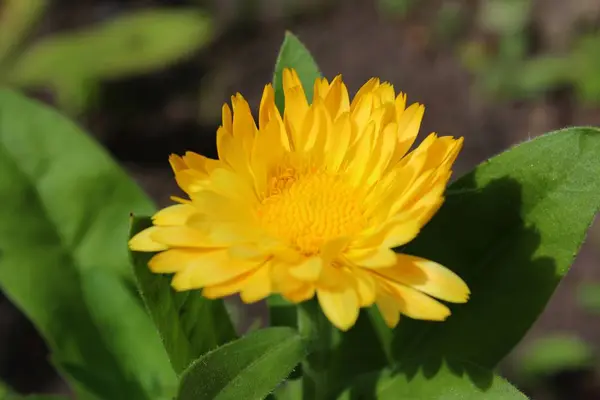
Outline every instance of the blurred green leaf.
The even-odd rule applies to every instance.
[[[401,17],[406,17],[410,11],[412,11],[419,1],[413,0],[378,0],[378,5],[384,15],[389,14],[397,15]]]
[[[119,17],[85,30],[60,34],[43,39],[29,48],[13,63],[7,74],[7,78],[10,83],[20,86],[48,86],[71,94],[79,85],[89,85],[89,81],[118,78],[132,74],[138,74],[162,68],[189,55],[207,43],[211,36],[212,26],[208,16],[193,9],[157,9],[140,11]],[[81,97],[81,93],[75,92],[74,104]]]
[[[10,400],[10,397],[14,394],[12,389],[7,385],[4,382],[0,381],[0,400]]]
[[[589,34],[579,38],[574,45],[569,59],[571,68],[571,78],[575,86],[578,96],[583,102],[593,104],[600,104],[600,74],[597,73],[600,69],[600,35],[596,34]]]
[[[133,375],[123,375],[132,360],[124,359],[115,343],[105,341],[105,333],[92,316],[99,311],[90,307],[104,307],[107,300],[92,306],[85,301],[82,285],[85,272],[99,268],[133,288],[133,277],[129,264],[126,244],[128,236],[128,216],[130,212],[151,213],[154,207],[144,194],[115,162],[82,131],[72,123],[48,108],[8,90],[0,90],[0,250],[0,286],[4,292],[33,322],[53,350],[53,356],[60,364],[84,370],[91,376],[101,379],[109,373],[123,393],[131,393],[143,389],[148,396],[156,390],[156,385],[147,386],[147,372],[163,370],[161,365],[146,366],[147,371],[139,370]],[[156,363],[160,363],[158,335],[140,335],[137,344],[149,354],[137,354],[143,360],[154,354]],[[90,399],[82,385],[71,379],[80,399]],[[161,377],[161,384],[168,389],[173,383],[172,373]],[[123,291],[116,285],[106,296]],[[168,360],[165,356],[162,363],[168,365]],[[118,314],[124,320],[130,316]]]
[[[481,25],[486,29],[492,32],[502,35],[511,35],[523,31],[530,19],[532,6],[532,0],[484,0],[481,4],[479,19]]]
[[[437,12],[435,19],[435,32],[437,39],[446,43],[451,43],[455,41],[464,29],[468,27],[468,26],[465,16],[466,9],[465,4],[453,2],[446,2],[442,4]]]
[[[65,396],[53,395],[22,395],[14,393],[15,392],[11,390],[5,385],[0,382],[0,400],[69,400],[69,398]]]
[[[25,39],[26,35],[42,14],[45,9],[47,4],[46,0],[5,0],[0,3],[0,80],[2,80],[2,64],[18,45]]]
[[[69,398],[64,396],[50,395],[31,395],[20,398],[16,398],[14,399],[10,398],[6,400],[69,400]]]
[[[536,340],[526,351],[521,358],[521,364],[519,369],[520,375],[525,379],[529,379],[533,380],[545,378],[553,374],[567,370],[576,370],[582,368],[593,367],[594,361],[593,351],[590,346],[580,339],[574,336],[562,335],[555,335]]]
[[[376,399],[381,400],[422,400],[426,399],[463,400],[526,400],[527,398],[514,387],[504,379],[494,375],[490,372],[470,364],[462,364],[453,362],[442,365],[432,365],[430,369],[419,370],[406,367],[398,371],[386,369],[380,372],[371,373],[358,378],[353,386],[344,392],[338,399],[343,400]]]
[[[519,68],[519,72],[515,75],[520,97],[530,97],[542,94],[546,91],[553,89],[561,85],[565,85],[570,83],[570,78],[571,68],[569,60],[565,57],[550,55],[544,55],[526,60]]]
[[[283,68],[293,68],[297,71],[305,91],[309,103],[312,101],[315,79],[321,76],[319,69],[309,51],[295,35],[288,31],[285,35],[285,37],[277,58],[273,80],[273,85],[275,92],[275,102],[282,115],[284,110],[283,73]]]
[[[579,304],[587,310],[596,313],[600,312],[600,283],[584,283],[578,288],[577,295]]]
[[[184,371],[194,360],[218,346],[236,338],[236,334],[226,309],[222,300],[212,300],[204,298],[199,291],[175,292],[170,285],[171,276],[155,274],[148,269],[148,261],[154,255],[150,253],[132,252],[131,255],[139,290],[148,310],[154,321],[170,359],[171,364],[178,375]],[[133,217],[130,237],[152,225],[150,218],[146,217]]]
[[[256,331],[242,338],[211,351],[193,363],[182,376],[177,400],[235,400],[239,399],[258,400],[263,399],[270,393],[289,375],[292,370],[304,357],[307,351],[301,337],[295,330],[286,327],[275,327]]]
[[[449,187],[444,206],[415,240],[402,251],[439,262],[457,272],[469,285],[473,296],[467,304],[451,305],[452,315],[443,324],[403,319],[395,331],[393,347],[396,359],[401,360],[422,357],[447,357],[465,360],[492,369],[522,337],[543,309],[554,290],[571,265],[600,206],[600,130],[592,128],[571,128],[544,135],[515,147],[487,161]]]

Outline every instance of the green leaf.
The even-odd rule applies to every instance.
[[[592,368],[594,364],[594,352],[592,348],[578,337],[565,335],[553,335],[536,340],[524,353],[521,359],[521,364],[519,370],[519,376],[529,380],[543,379],[553,374],[563,372],[567,370],[576,370],[584,368]]]
[[[170,285],[171,277],[167,275],[153,274],[148,267],[148,262],[153,253],[132,252],[131,255],[139,291],[160,335],[173,367],[177,374],[183,372],[194,360],[218,346],[236,338],[236,334],[226,309],[222,300],[212,300],[204,298],[199,291],[175,292]],[[133,217],[130,237],[152,225],[149,217]]]
[[[122,375],[131,361],[123,359],[120,349],[105,341],[105,334],[93,316],[98,307],[104,307],[105,301],[91,305],[85,299],[82,287],[85,273],[99,268],[133,289],[133,277],[129,265],[126,244],[128,236],[128,216],[130,212],[151,213],[154,207],[143,193],[100,147],[75,125],[48,108],[8,90],[0,90],[0,229],[0,288],[31,320],[48,343],[60,365],[78,368],[99,379],[109,371],[123,393],[137,392],[141,386],[147,394],[153,393],[157,385],[145,386],[147,372],[140,369],[129,376]],[[168,359],[159,355],[160,342],[158,335],[140,334],[137,344],[149,354],[137,354],[140,359],[152,356],[156,363],[168,365]],[[89,398],[83,385],[72,379],[79,399]],[[171,373],[160,378],[165,387],[173,386],[173,377]],[[106,297],[123,290],[116,286],[106,292]],[[160,365],[148,367],[152,371],[162,370]],[[119,314],[125,324],[129,316]]]
[[[335,328],[327,319],[320,308],[317,301],[314,299],[298,305],[298,325],[300,332],[307,341],[310,353],[302,363],[303,381],[303,395],[305,399],[316,400],[331,398],[352,380],[355,376],[384,367],[388,361],[377,329],[379,323],[368,310],[362,310],[358,320],[354,327],[347,332],[342,332]]]
[[[493,368],[522,337],[541,312],[561,279],[567,272],[600,206],[600,131],[592,128],[572,128],[551,133],[519,145],[485,162],[450,186],[444,206],[412,244],[401,251],[440,262],[459,274],[469,286],[473,295],[468,303],[451,306],[452,314],[447,321],[440,323],[403,319],[395,331],[393,349],[397,360],[429,356],[464,359],[487,368]]]
[[[514,74],[516,90],[513,95],[521,97],[533,97],[538,96],[549,90],[554,89],[559,86],[569,84],[571,79],[570,61],[567,57],[551,55],[544,55],[533,58],[531,58],[518,65],[518,71]]]
[[[600,283],[583,283],[578,287],[577,294],[578,303],[589,312],[597,313],[600,312]]]
[[[113,399],[124,397],[135,399],[146,397],[152,399],[172,399],[176,389],[176,377],[169,365],[164,349],[157,343],[155,329],[151,321],[147,316],[139,298],[134,297],[131,290],[120,280],[115,275],[100,269],[92,269],[84,273],[82,277],[82,288],[85,302],[96,325],[103,328],[100,332],[104,343],[118,354],[121,359],[121,374],[126,377],[132,377],[141,382],[138,393],[124,393],[118,382],[114,377],[114,371],[104,371],[103,381],[98,385],[94,386],[94,391],[100,398]],[[164,382],[164,376],[171,376],[168,381]],[[145,392],[144,388],[148,388],[149,397]],[[151,348],[147,347],[151,343],[156,345]],[[172,387],[165,387],[170,383]]]
[[[578,37],[572,48],[569,58],[569,62],[571,78],[578,96],[581,101],[592,104],[600,104],[600,78],[597,72],[600,67],[600,35],[596,34],[585,34]]]
[[[242,338],[211,351],[196,361],[186,370],[181,379],[179,394],[176,400],[235,400],[239,399],[258,400],[263,399],[277,387],[289,374],[296,365],[302,360],[306,353],[304,342],[298,333],[291,328],[283,327],[276,327],[256,331]]]
[[[311,54],[295,35],[288,31],[286,32],[284,40],[279,52],[276,62],[273,80],[273,85],[275,93],[275,102],[279,110],[283,115],[285,100],[284,102],[283,83],[283,72],[284,68],[294,68],[299,76],[305,91],[308,102],[312,102],[313,93],[315,80],[321,76],[319,69]]]
[[[210,38],[212,29],[209,17],[193,9],[156,9],[140,11],[128,15],[124,15],[85,30],[60,34],[43,39],[29,48],[12,65],[7,74],[8,81],[16,85],[25,86],[38,86],[49,85],[59,90],[74,92],[79,85],[90,85],[89,81],[118,78],[124,76],[147,72],[162,68],[189,55],[207,43]]]
[[[14,399],[10,398],[6,400],[69,400],[69,398],[68,397],[53,395],[31,395],[20,398],[16,398]]]
[[[23,41],[32,27],[41,16],[47,5],[46,0],[4,0],[0,5],[0,81],[2,77],[2,64]]]
[[[521,32],[524,30],[531,17],[531,11],[533,3],[531,0],[488,0],[483,2],[479,17],[479,21],[483,28],[500,35],[510,35]]]
[[[341,395],[337,400],[355,400],[364,399],[395,400],[399,399],[406,400],[442,399],[447,400],[526,400],[527,398],[508,382],[486,370],[480,368],[473,365],[453,362],[440,365],[431,364],[420,370],[413,367],[405,367],[398,371],[388,369],[360,377],[355,384]]]
[[[14,393],[12,389],[6,384],[2,381],[0,381],[0,400],[6,400],[10,399],[11,396],[14,396]]]

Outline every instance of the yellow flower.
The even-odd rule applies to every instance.
[[[131,250],[157,252],[148,265],[154,273],[175,273],[171,284],[178,291],[202,288],[204,297],[217,298],[239,293],[245,303],[256,302],[276,292],[295,304],[317,296],[323,312],[336,327],[345,331],[353,326],[361,308],[376,304],[388,325],[394,327],[402,313],[414,319],[443,320],[451,313],[447,307],[432,298],[459,303],[468,301],[469,289],[457,275],[435,262],[404,254],[397,254],[391,249],[409,243],[440,207],[452,165],[462,145],[462,140],[430,134],[415,150],[409,151],[416,138],[424,111],[423,105],[414,104],[406,108],[406,95],[396,96],[392,85],[371,78],[351,101],[340,75],[330,83],[325,79],[317,79],[314,85],[314,101],[310,105],[295,70],[283,71],[285,110],[282,118],[274,103],[274,90],[270,84],[265,87],[260,106],[257,127],[248,104],[240,94],[232,97],[232,111],[226,103],[222,110],[222,126],[217,130],[218,161],[190,152],[169,157],[177,182],[190,199],[173,198],[178,204],[159,211],[153,218],[153,226],[137,234],[129,243]]]

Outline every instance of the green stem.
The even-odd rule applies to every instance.
[[[331,389],[328,384],[330,381],[328,374],[332,349],[334,349],[339,339],[339,334],[327,319],[321,311],[317,301],[315,299],[302,303],[298,307],[298,327],[300,334],[309,342],[309,354],[302,363],[303,383],[303,399],[310,400],[320,400],[327,399],[328,393]]]

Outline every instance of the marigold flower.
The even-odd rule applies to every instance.
[[[467,302],[469,288],[458,276],[438,263],[406,254],[396,254],[392,249],[410,242],[440,207],[452,165],[462,145],[462,139],[431,134],[415,149],[409,152],[417,135],[424,111],[421,104],[406,105],[406,96],[402,93],[396,96],[392,85],[373,78],[360,89],[352,101],[340,75],[331,81],[318,78],[314,85],[314,101],[310,105],[295,70],[283,70],[285,110],[282,118],[275,105],[272,85],[266,85],[260,105],[257,127],[248,104],[239,93],[231,98],[232,110],[226,103],[222,109],[222,126],[217,130],[218,161],[190,152],[169,157],[176,181],[190,199],[172,198],[179,203],[159,211],[153,218],[153,226],[131,238],[130,249],[157,253],[148,264],[154,273],[173,273],[172,286],[179,291],[203,288],[204,297],[217,298],[237,293],[245,303],[256,302],[276,292],[295,304],[317,296],[323,312],[336,327],[345,331],[353,326],[361,308],[376,304],[389,327],[397,325],[401,313],[415,319],[444,320],[450,313],[449,308],[432,298],[458,303]]]

